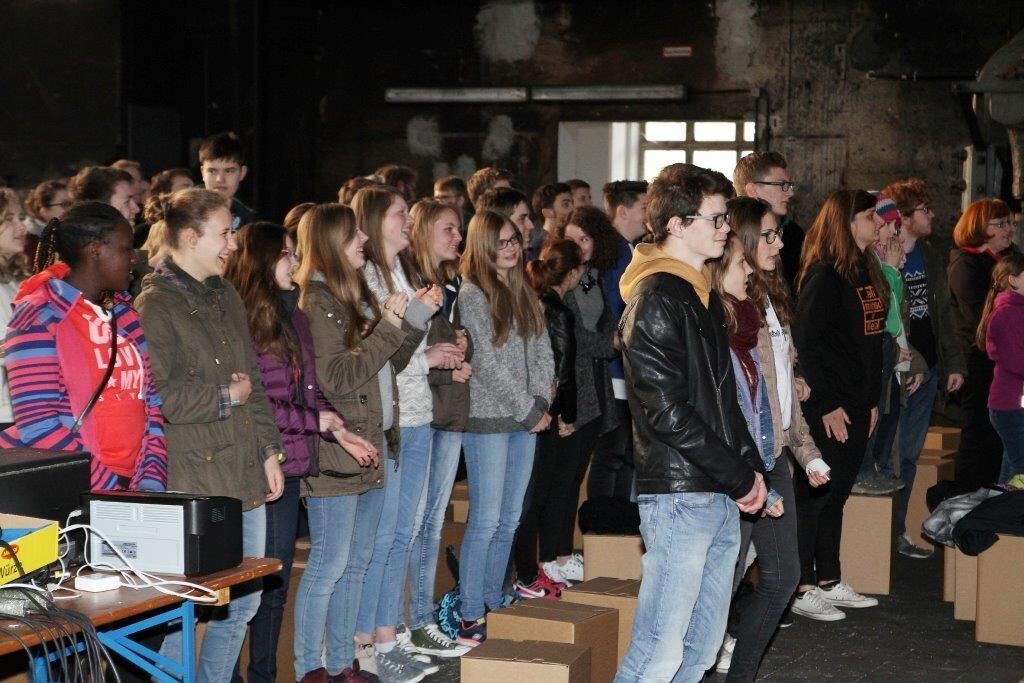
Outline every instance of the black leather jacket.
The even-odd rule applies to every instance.
[[[563,423],[570,424],[575,423],[577,418],[577,388],[575,376],[576,343],[574,328],[575,322],[573,312],[555,292],[548,292],[541,299],[544,309],[548,332],[553,352],[557,385],[556,395],[548,412],[553,418],[561,417]]]
[[[621,321],[624,366],[630,408],[636,426],[635,453],[638,493],[718,492],[737,500],[747,495],[754,484],[754,471],[765,471],[737,402],[737,397],[721,302],[712,290],[708,309],[703,305],[692,285],[676,275],[656,272],[636,284]]]

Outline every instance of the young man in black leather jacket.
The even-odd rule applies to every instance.
[[[629,650],[618,672],[616,683],[644,680],[699,681],[713,665],[725,630],[739,540],[739,512],[756,513],[763,506],[766,495],[763,466],[738,406],[721,302],[702,272],[706,261],[721,257],[730,230],[725,218],[729,181],[719,173],[695,168],[688,174],[656,180],[648,191],[647,221],[650,241],[638,246],[621,280],[622,297],[627,303],[621,326],[627,393],[636,429],[635,459],[642,535],[647,549],[643,559],[643,576]]]

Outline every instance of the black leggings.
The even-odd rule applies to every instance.
[[[851,422],[847,425],[848,439],[844,444],[826,436],[821,416],[807,412],[806,417],[814,443],[818,446],[824,460],[831,470],[829,483],[816,488],[811,487],[802,468],[795,467],[794,484],[798,525],[798,540],[801,568],[801,585],[809,585],[841,579],[840,548],[844,508],[864,458],[870,423],[870,411],[846,409]]]
[[[580,488],[600,430],[601,419],[594,419],[565,438],[558,437],[556,427],[539,435],[531,482],[524,503],[524,514],[516,536],[514,552],[516,570],[520,581],[531,582],[537,573],[538,561],[537,549],[539,540],[539,558],[542,563],[573,553],[573,539]]]
[[[963,424],[959,448],[955,456],[955,479],[957,491],[970,492],[997,482],[1002,462],[1003,445],[991,423],[987,404],[989,391],[993,376],[994,365],[984,352],[972,347],[967,353],[967,373],[961,394],[961,406],[963,414]]]

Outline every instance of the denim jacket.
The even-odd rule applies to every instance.
[[[759,454],[767,472],[772,471],[776,464],[772,412],[757,347],[750,350],[758,370],[757,397],[752,396],[738,357],[731,348],[730,354],[734,369],[737,392],[738,403],[749,431],[758,449]],[[782,497],[770,487],[764,507],[770,507]]]

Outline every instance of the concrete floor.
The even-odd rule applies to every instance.
[[[929,560],[914,560],[895,554],[894,584],[891,596],[881,598],[878,608],[846,611],[848,616],[841,622],[823,623],[796,617],[793,626],[779,631],[762,664],[758,680],[785,681],[865,681],[934,682],[957,681],[987,683],[1016,683],[1024,681],[1024,648],[978,644],[974,639],[974,622],[954,621],[952,604],[941,601],[942,555],[937,553]],[[442,671],[426,680],[443,683],[459,681],[458,664],[457,660],[444,663]],[[724,676],[708,676],[709,681],[724,681]]]

